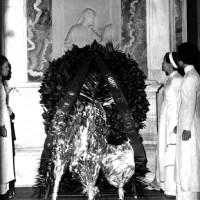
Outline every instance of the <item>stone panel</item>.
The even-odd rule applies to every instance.
[[[139,66],[143,71],[147,78],[148,73],[147,70],[147,59],[146,38],[146,1],[144,0],[135,0],[129,1],[125,0],[121,0],[122,18],[122,24],[121,29],[122,39],[121,43],[123,52],[128,53],[130,54],[132,58],[138,62]]]

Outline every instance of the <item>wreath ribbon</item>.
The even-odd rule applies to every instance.
[[[90,66],[91,62],[94,58],[102,74],[105,81],[106,81],[112,95],[115,103],[122,118],[126,135],[130,140],[130,142],[134,150],[138,150],[137,151],[140,155],[140,156],[144,154],[140,152],[141,148],[143,153],[143,146],[137,133],[134,120],[128,106],[127,102],[125,98],[118,82],[115,77],[114,73],[111,71],[100,57],[99,55],[95,55],[84,61],[80,66],[78,71],[75,76],[64,97],[60,102],[57,110],[53,120],[54,126],[58,126],[56,125],[59,124],[58,120],[60,119],[64,119],[64,116],[59,117],[60,113],[68,113],[69,110],[75,101],[80,91],[83,84],[85,78],[88,73]],[[50,139],[47,141],[49,142],[52,140]],[[64,126],[63,129],[64,131]],[[48,137],[49,133],[47,136]]]
[[[125,131],[127,136],[131,141],[132,146],[134,150],[142,147],[140,146],[142,145],[138,136],[137,131],[135,127],[135,123],[131,113],[128,107],[128,106],[127,102],[125,98],[118,82],[115,77],[115,76],[112,71],[108,68],[101,58],[97,55],[95,57],[96,63],[98,63],[98,65],[103,76],[105,81],[106,81],[111,93],[117,108],[122,118],[124,126]]]

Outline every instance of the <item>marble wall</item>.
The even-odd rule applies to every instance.
[[[126,0],[121,0],[122,18],[122,23],[121,27],[122,27],[121,31],[122,37],[121,44],[123,52],[129,53],[134,60],[136,60],[139,65],[140,69],[142,69],[147,78],[148,74],[147,63],[146,32],[146,1],[144,0],[134,0],[130,1]]]
[[[182,34],[183,30],[182,23],[182,0],[175,0],[176,9],[176,13],[174,17],[175,17],[175,23],[176,39],[176,44],[178,45],[182,43],[183,41]]]
[[[33,82],[40,82],[45,71],[48,67],[48,62],[52,60],[52,0],[30,0],[26,2],[27,30],[27,55],[28,59],[27,66],[27,71],[28,81]]]

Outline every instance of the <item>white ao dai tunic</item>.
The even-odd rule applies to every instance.
[[[170,139],[170,135],[173,131],[174,127],[177,126],[178,108],[180,104],[180,89],[183,77],[176,71],[173,71],[169,76],[164,85],[163,92],[163,101],[161,106],[160,115],[160,119],[158,135],[158,148],[157,175],[157,180],[160,185],[160,186],[165,192],[165,194],[172,195],[176,195],[176,185],[174,179],[174,165],[170,166],[164,166],[167,161],[165,157],[166,150],[168,145],[171,143]]]
[[[200,198],[199,191],[200,193],[200,78],[197,72],[191,64],[185,68],[185,74],[181,88],[181,105],[179,113],[178,127],[177,140],[176,165],[175,170],[175,174],[176,182],[180,190],[177,197],[178,200],[199,200]],[[191,137],[189,140],[185,141],[182,140],[182,136],[183,130],[187,130],[191,131]]]
[[[11,132],[10,119],[7,107],[6,100],[6,95],[7,95],[3,85],[1,81],[0,82],[0,126],[1,126],[5,125],[7,132],[7,137],[0,137],[0,194],[4,194],[7,191],[8,187],[7,189],[8,182],[9,182],[14,179],[14,175],[13,156],[12,141]]]

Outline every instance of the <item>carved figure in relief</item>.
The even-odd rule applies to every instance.
[[[78,24],[73,25],[68,32],[64,42],[65,48],[67,50],[72,48],[73,44],[78,46],[80,48],[84,47],[86,45],[90,45],[95,39],[98,43],[99,42],[101,41],[101,37],[94,29],[95,20],[96,14],[94,10],[90,8],[86,8],[83,12],[77,23]]]

